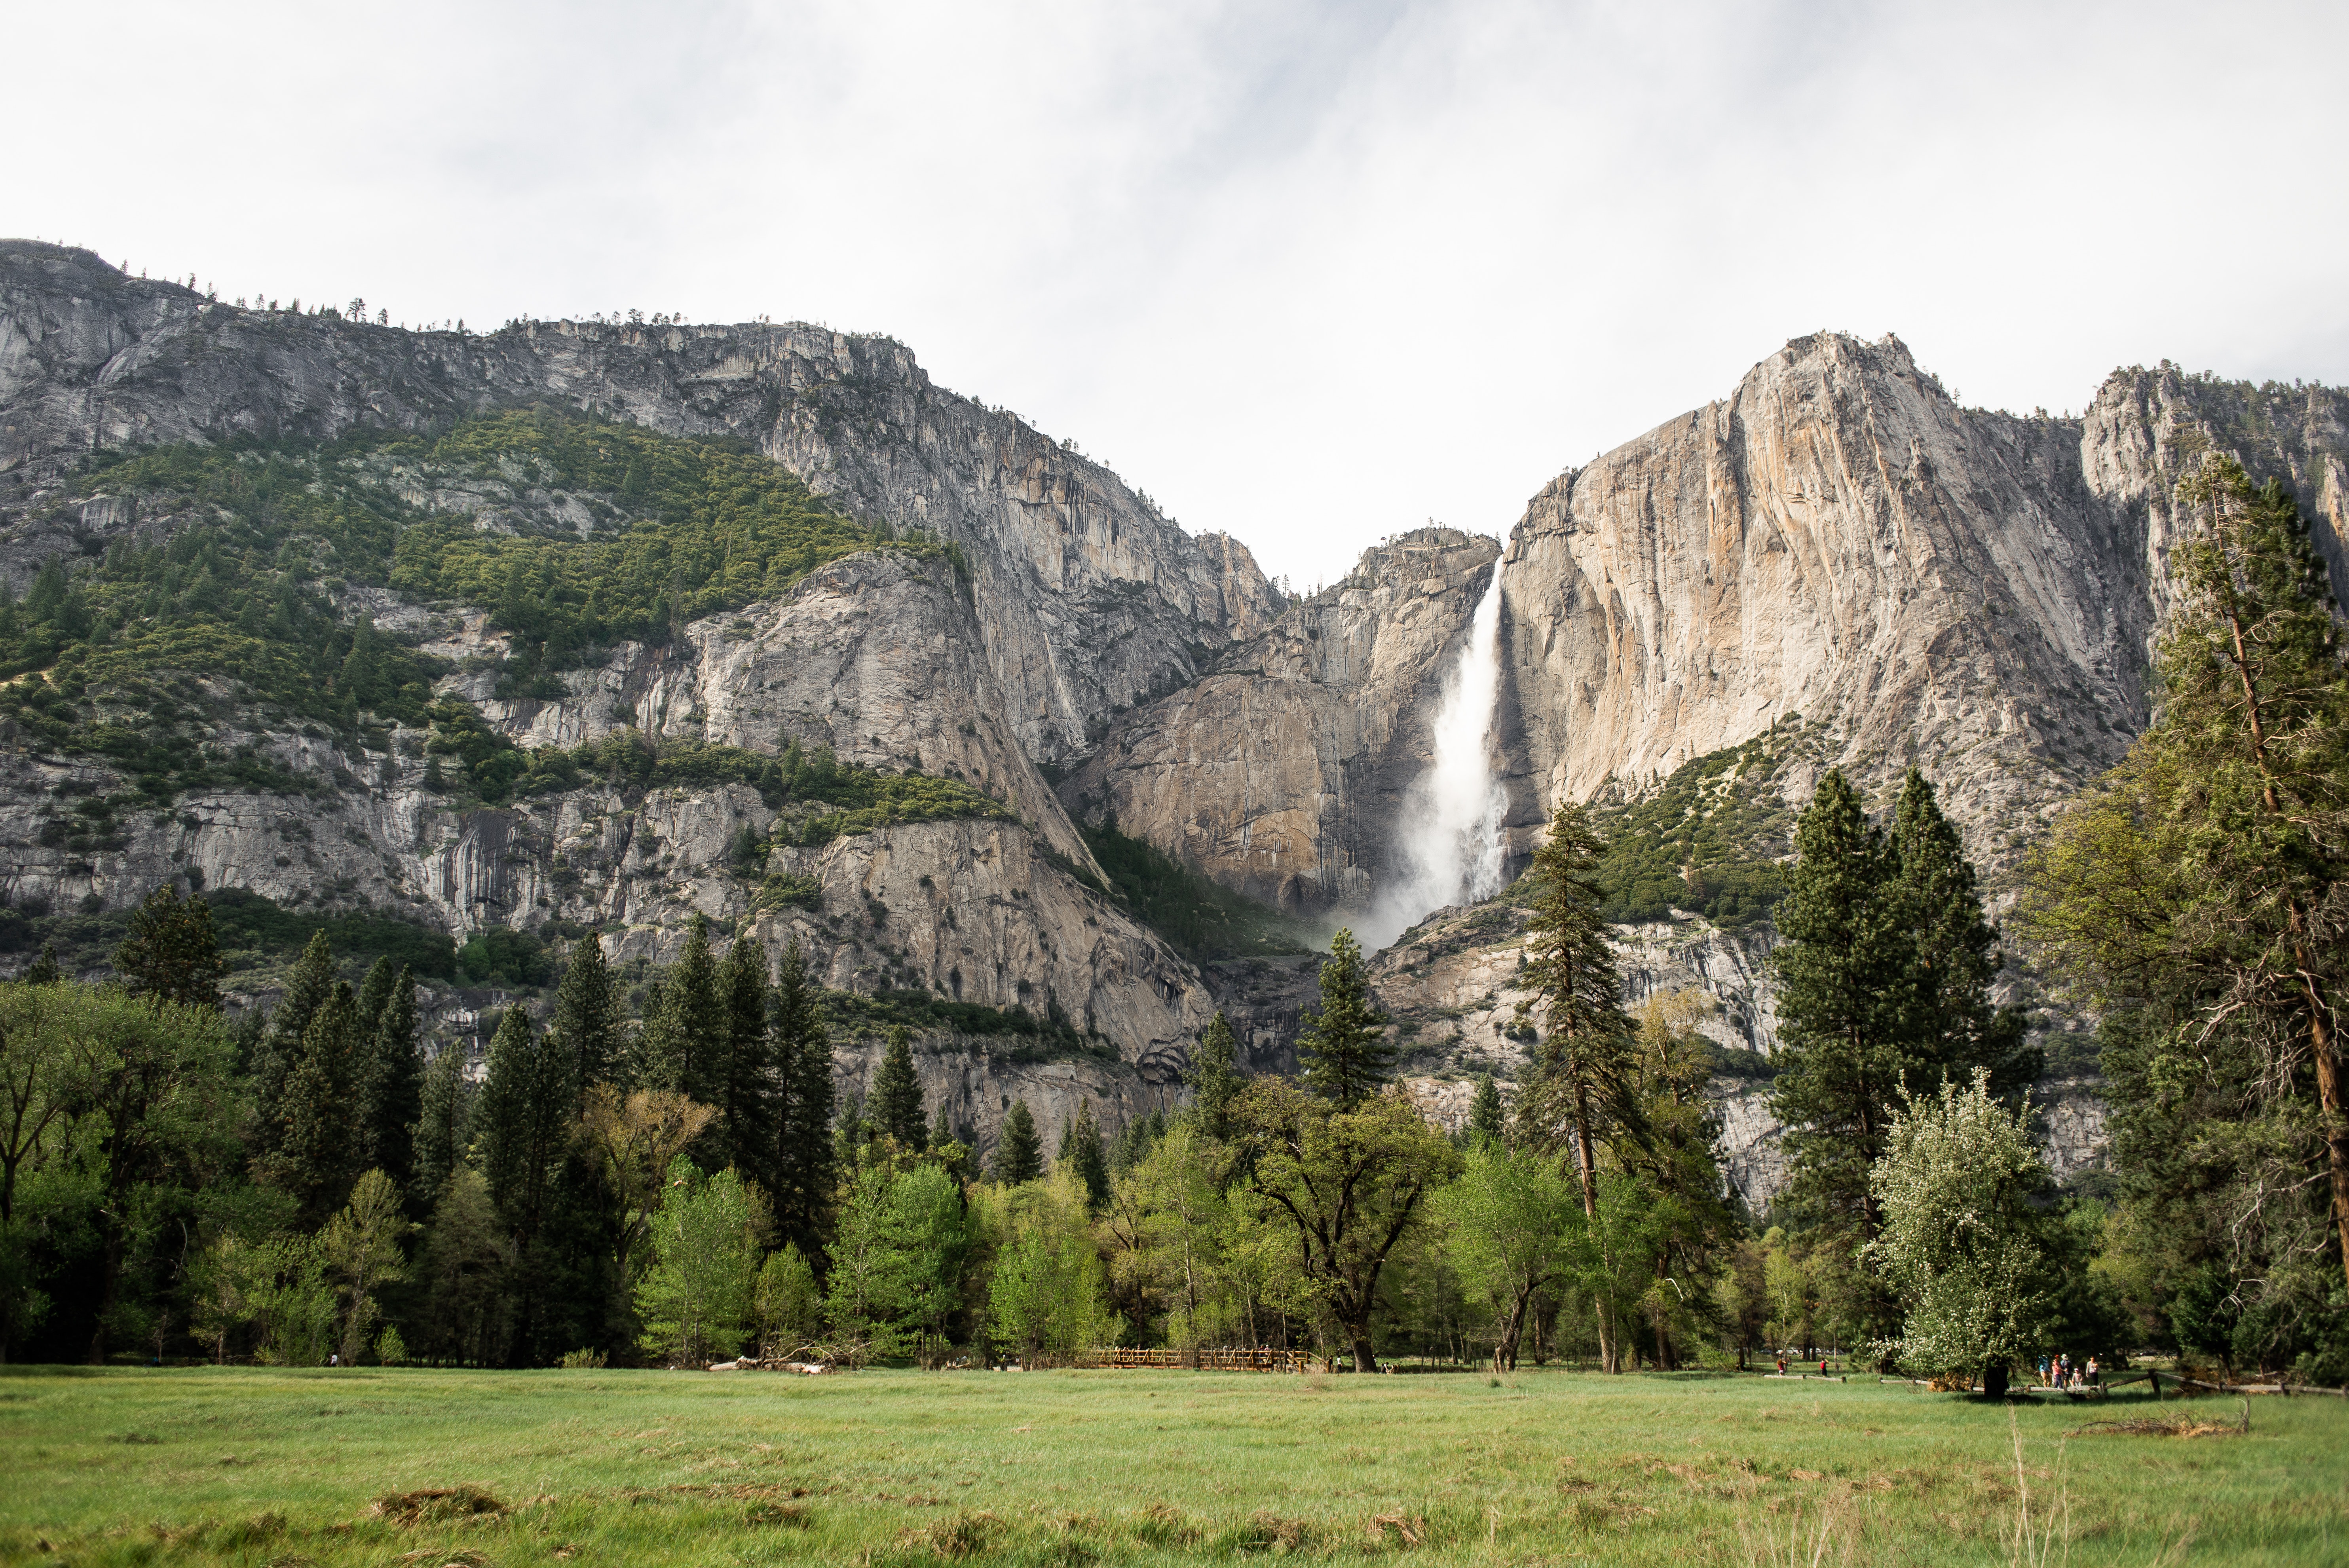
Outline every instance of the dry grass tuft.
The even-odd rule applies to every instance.
[[[1738,1528],[1748,1568],[1824,1568],[1825,1563],[1850,1563],[1856,1548],[1856,1531],[1850,1519],[1831,1501],[1820,1503],[1806,1524],[1803,1503],[1798,1500],[1786,1515],[1783,1536],[1769,1515],[1776,1511],[1774,1506],[1764,1516],[1740,1518]]]
[[[1382,1548],[1389,1544],[1390,1535],[1403,1547],[1416,1547],[1427,1540],[1428,1527],[1425,1518],[1395,1511],[1373,1516],[1368,1521],[1367,1531],[1371,1542],[1374,1547]]]
[[[1284,1517],[1267,1510],[1253,1513],[1246,1525],[1234,1534],[1228,1544],[1233,1552],[1245,1553],[1266,1553],[1283,1556],[1308,1549],[1313,1542],[1314,1530],[1309,1522]]]
[[[387,1493],[376,1498],[367,1513],[404,1527],[504,1514],[507,1506],[483,1489],[467,1484],[449,1489],[426,1489],[402,1493]]]
[[[1199,1532],[1178,1510],[1162,1501],[1151,1503],[1139,1511],[1133,1532],[1137,1538],[1148,1544],[1157,1546],[1186,1545],[1198,1539]]]
[[[978,1555],[986,1551],[1002,1527],[995,1513],[984,1511],[973,1512],[966,1511],[917,1531],[907,1531],[902,1539],[909,1545],[925,1550],[940,1558],[957,1561]]]
[[[2174,1418],[2145,1418],[2092,1422],[2071,1429],[2066,1436],[2104,1435],[2128,1435],[2183,1438],[2217,1437],[2243,1435],[2243,1429],[2236,1422],[2202,1420],[2182,1416]]]

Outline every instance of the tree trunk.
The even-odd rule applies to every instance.
[[[2009,1368],[2002,1358],[1986,1364],[1983,1369],[1983,1390],[1986,1398],[2002,1398],[2008,1390]]]
[[[1350,1327],[1350,1335],[1354,1369],[1357,1373],[1375,1373],[1378,1369],[1376,1360],[1371,1346],[1367,1323]]]
[[[1660,1370],[1674,1370],[1674,1363],[1669,1334],[1666,1307],[1661,1291],[1667,1279],[1664,1256],[1660,1252],[1656,1264],[1656,1274],[1659,1289],[1652,1295],[1654,1328],[1657,1349],[1657,1366]]]
[[[2298,897],[2287,894],[2286,905],[2295,962],[2311,1013],[2312,1046],[2317,1069],[2321,1109],[2325,1125],[2330,1181],[2337,1235],[2341,1245],[2344,1280],[2349,1280],[2349,1121],[2344,1121],[2341,1070],[2323,996],[2317,985],[2306,946],[2306,922]],[[2275,771],[2267,753],[2261,696],[2252,678],[2240,614],[2230,596],[2226,610],[2251,731],[2252,755],[2262,777],[2264,806],[2271,816],[2283,816],[2275,784]]]
[[[106,1359],[108,1333],[107,1326],[118,1295],[121,1262],[124,1246],[119,1229],[109,1215],[106,1222],[106,1239],[103,1250],[101,1285],[88,1357],[90,1365],[103,1365]]]
[[[1596,1225],[1595,1171],[1588,1088],[1578,1080],[1576,1088],[1576,1137],[1579,1182],[1588,1221]],[[1615,1343],[1610,1315],[1603,1295],[1597,1305],[1598,1326],[1603,1370],[1610,1374],[1620,1372],[1619,1351]],[[1602,1247],[1602,1265],[1607,1262]]]
[[[2344,1280],[2349,1280],[2349,1109],[2344,1109],[2343,1077],[2337,1041],[2332,1035],[2323,1000],[2302,945],[2296,943],[2294,949],[2311,1013],[2312,1037],[2322,1114],[2325,1133],[2333,1216],[2342,1253]]]
[[[1504,1321],[1501,1334],[1495,1346],[1494,1369],[1495,1373],[1513,1372],[1516,1367],[1518,1343],[1522,1331],[1531,1288],[1527,1288],[1516,1294],[1510,1312]]]

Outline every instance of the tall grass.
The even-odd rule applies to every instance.
[[[744,1563],[1185,1563],[1281,1555],[1454,1563],[2026,1564],[2176,1562],[2189,1535],[2198,1562],[2313,1563],[2349,1536],[2349,1411],[2337,1400],[2274,1401],[2251,1432],[2208,1439],[2100,1434],[2062,1441],[2083,1414],[2067,1407],[2005,1408],[1900,1388],[1818,1385],[1797,1395],[1757,1379],[1523,1373],[1493,1387],[1483,1376],[1306,1377],[1156,1371],[1001,1374],[874,1371],[816,1378],[751,1373],[187,1370],[90,1372],[11,1368],[0,1377],[0,1562],[368,1564],[720,1564]]]

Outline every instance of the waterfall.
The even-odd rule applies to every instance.
[[[1405,794],[1394,847],[1397,879],[1377,897],[1370,912],[1356,924],[1356,934],[1367,952],[1383,948],[1434,908],[1490,898],[1501,890],[1505,847],[1502,827],[1505,806],[1493,741],[1500,680],[1499,631],[1501,561],[1496,560],[1464,645],[1446,679],[1433,726],[1433,760]]]

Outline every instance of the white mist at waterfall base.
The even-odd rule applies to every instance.
[[[1395,880],[1378,895],[1369,912],[1355,924],[1356,935],[1367,952],[1383,948],[1434,909],[1492,897],[1501,890],[1506,847],[1502,829],[1506,806],[1493,740],[1500,686],[1499,632],[1501,561],[1496,561],[1456,663],[1447,677],[1432,728],[1433,756],[1430,764],[1406,792],[1394,845]]]

